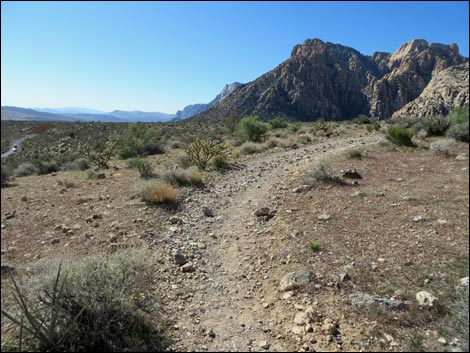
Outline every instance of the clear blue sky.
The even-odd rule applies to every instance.
[[[173,113],[189,104],[208,102],[216,96],[225,84],[236,81],[247,83],[274,68],[289,57],[292,47],[309,38],[316,38],[352,47],[367,55],[377,51],[394,52],[403,43],[416,38],[444,44],[457,43],[462,55],[469,56],[469,2],[291,2],[27,2],[1,1],[1,105],[12,105],[24,107],[57,107],[78,106],[110,111],[114,109],[154,111]]]

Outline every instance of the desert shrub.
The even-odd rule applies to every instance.
[[[280,139],[276,138],[270,138],[265,144],[266,148],[269,149],[277,147],[281,147],[283,148],[287,146],[287,143],[286,143]]]
[[[362,114],[356,117],[357,118],[352,119],[352,122],[356,124],[372,124],[377,121],[376,120],[372,118],[365,116],[367,115]]]
[[[116,145],[120,158],[125,159],[158,154],[163,154],[165,151],[160,141],[161,135],[160,131],[155,128],[150,128],[141,123],[131,123],[122,134],[115,133],[111,135],[111,140],[116,143]]]
[[[254,142],[258,142],[262,140],[269,129],[269,124],[259,121],[257,116],[246,116],[240,120],[237,126],[237,133],[241,141],[245,142],[248,141]]]
[[[142,200],[148,204],[153,205],[161,205],[172,204],[176,202],[177,195],[176,191],[173,186],[169,185],[170,184],[159,182],[155,182],[157,183],[150,184],[145,187],[141,193]]]
[[[308,244],[310,249],[314,252],[318,252],[320,250],[321,246],[322,245],[318,242],[314,241],[310,241]]]
[[[99,141],[93,143],[84,143],[80,144],[78,150],[80,155],[88,160],[99,168],[109,169],[109,161],[114,154],[116,146],[116,142],[106,143]]]
[[[340,177],[335,176],[331,167],[327,161],[323,159],[318,161],[312,165],[311,169],[306,172],[301,178],[302,184],[307,185],[314,187],[323,184],[337,184],[341,185],[345,183],[339,178]]]
[[[186,155],[179,156],[177,160],[177,165],[181,168],[186,169],[194,165],[193,161],[189,155],[185,154]]]
[[[300,130],[301,126],[301,124],[299,123],[293,123],[289,125],[287,129],[289,129],[287,130],[293,133],[295,133]]]
[[[297,142],[301,144],[308,144],[312,142],[313,142],[313,137],[311,135],[307,134],[301,134],[303,135],[299,135],[297,139]]]
[[[451,150],[455,143],[453,140],[439,140],[431,143],[429,148],[432,152],[436,154],[441,155],[448,157],[451,155]]]
[[[469,143],[469,122],[467,121],[462,123],[456,124],[450,127],[446,134],[447,136],[456,140],[457,141],[465,142]]]
[[[453,124],[461,124],[467,122],[468,124],[469,120],[469,106],[467,105],[468,106],[453,108],[455,109],[451,112],[450,112],[448,116],[450,120],[451,120]]]
[[[2,187],[6,185],[12,176],[12,173],[10,168],[2,164],[1,167],[1,185]]]
[[[387,133],[386,137],[394,144],[398,146],[413,146],[413,144],[411,140],[414,135],[414,131],[409,129],[404,128],[401,126],[391,126],[387,129]]]
[[[207,166],[211,159],[218,155],[226,154],[229,148],[227,144],[220,142],[216,140],[197,140],[189,145],[186,149],[186,153],[191,159],[193,163],[201,170],[205,170]]]
[[[236,159],[240,158],[241,153],[240,152],[238,149],[234,149],[236,150],[232,150],[231,155],[231,156],[234,160],[238,160]]]
[[[445,134],[445,133],[451,125],[452,123],[449,117],[448,116],[444,116],[438,115],[440,116],[427,116],[423,118],[423,122],[424,128],[430,136],[441,136]]]
[[[134,159],[129,164],[131,168],[136,169],[139,171],[140,177],[146,179],[150,178],[154,176],[153,170],[153,166],[151,164],[148,160],[140,159]]]
[[[215,169],[220,170],[226,169],[229,165],[230,164],[228,160],[228,158],[226,154],[216,155],[212,160],[212,165],[213,165]]]
[[[233,133],[235,130],[240,119],[237,113],[236,112],[232,112],[225,121],[225,126],[229,132],[229,133]]]
[[[22,176],[26,176],[31,175],[38,172],[38,171],[37,167],[32,163],[30,162],[26,162],[21,164],[14,170],[13,174],[18,177]]]
[[[19,343],[27,347],[27,351],[51,351],[74,352],[100,351],[105,352],[128,351],[159,351],[167,347],[169,342],[162,333],[165,325],[159,312],[157,299],[151,286],[153,271],[150,261],[151,255],[148,251],[132,250],[117,253],[109,256],[97,255],[59,265],[56,273],[52,273],[51,265],[42,263],[36,267],[33,279],[22,279],[27,282],[22,289],[12,276],[14,300],[18,308],[13,315],[2,308],[2,314],[16,325],[18,331],[22,330],[22,336]],[[24,317],[24,321],[20,319],[18,314]]]
[[[99,177],[99,173],[94,170],[88,170],[87,174],[87,178],[90,179],[98,179]]]
[[[59,179],[58,181],[58,185],[63,186],[65,186],[67,188],[72,188],[77,186],[75,182],[73,180],[67,179]]]
[[[245,142],[245,143],[241,145],[239,149],[241,154],[243,155],[247,155],[251,154],[260,153],[266,150],[267,149],[267,145],[265,144],[249,142]]]
[[[167,144],[168,148],[173,149],[183,149],[185,145],[183,142],[179,141],[168,141]]]
[[[270,124],[271,129],[279,129],[286,128],[288,124],[287,123],[282,117],[278,117],[268,121],[269,126]]]
[[[47,157],[43,158],[41,158],[34,160],[34,164],[36,168],[39,175],[43,175],[53,173],[59,171],[59,167],[58,163],[54,160]]]
[[[362,159],[364,153],[363,149],[359,148],[352,148],[345,151],[345,157],[348,159]]]
[[[166,182],[172,185],[179,186],[201,186],[203,183],[202,179],[202,175],[199,173],[197,169],[193,168],[187,169],[179,169],[169,170],[163,173],[162,179]]]

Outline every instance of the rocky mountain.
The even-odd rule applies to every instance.
[[[369,57],[352,48],[316,39],[308,39],[303,44],[294,46],[290,58],[256,80],[242,86],[218,104],[193,118],[204,120],[222,120],[235,111],[239,116],[255,114],[264,119],[281,116],[291,119],[310,121],[322,118],[330,120],[341,120],[350,119],[362,114],[382,119],[391,117],[394,112],[402,108],[408,103],[419,97],[433,77],[446,68],[468,62],[468,58],[461,56],[456,44],[447,45],[430,43],[424,40],[413,40],[404,44],[394,54],[378,52]]]
[[[235,82],[230,84],[226,84],[222,90],[210,103],[204,104],[204,103],[189,105],[185,107],[182,111],[178,110],[176,114],[175,121],[185,119],[207,110],[214,106],[220,102],[234,92],[237,88],[241,86],[242,84],[238,82]]]
[[[427,115],[446,115],[455,107],[460,107],[465,105],[469,105],[469,63],[467,63],[450,67],[441,71],[434,76],[418,98],[408,103],[402,108],[392,115],[393,120],[411,116],[416,117],[421,117]]]

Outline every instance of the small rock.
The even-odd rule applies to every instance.
[[[329,335],[336,335],[338,332],[338,330],[336,326],[332,323],[326,323],[322,325],[321,330],[324,334]]]
[[[456,157],[455,159],[461,161],[468,160],[468,157],[466,153],[459,153]]]
[[[319,220],[328,220],[332,217],[331,216],[327,214],[324,214],[320,215],[316,218]]]
[[[437,298],[430,293],[426,291],[421,291],[416,294],[416,301],[417,299],[419,305],[422,306],[426,306],[433,307],[436,302],[438,298]]]
[[[1,265],[1,275],[7,274],[13,271],[14,269],[14,267],[6,265]]]
[[[52,245],[60,243],[60,239],[59,238],[55,238],[50,241],[50,242]]]
[[[193,264],[188,262],[189,263],[184,264],[181,268],[181,271],[185,273],[188,272],[193,272],[195,270]]]
[[[178,249],[173,249],[171,254],[177,265],[183,265],[187,263],[187,261],[184,255],[181,254]]]
[[[469,278],[468,276],[463,278],[462,277],[459,281],[459,283],[458,287],[469,287]]]
[[[212,338],[215,338],[216,336],[216,335],[212,328],[210,329],[206,332],[206,335]]]
[[[298,325],[303,325],[307,323],[306,321],[307,321],[308,316],[303,312],[297,312],[294,318],[294,323],[296,323]]]
[[[362,179],[362,176],[355,170],[357,169],[344,169],[346,170],[342,170],[344,179],[345,178],[354,179]]]
[[[179,224],[183,223],[183,220],[180,218],[175,216],[171,216],[173,217],[170,217],[169,222],[172,224]]]
[[[307,284],[310,280],[311,275],[310,272],[306,271],[299,271],[297,272],[292,272],[285,275],[282,279],[280,283],[280,290],[286,292],[284,291],[289,291],[303,286]]]
[[[437,221],[438,226],[439,225],[447,225],[449,222],[447,220],[439,219]]]
[[[296,229],[294,229],[291,234],[292,237],[296,238],[301,235],[301,234],[300,230]]]
[[[438,340],[438,342],[444,345],[447,345],[447,342],[445,338],[444,337],[440,337]]]
[[[343,274],[340,274],[339,278],[341,283],[342,281],[343,283],[352,279],[351,278],[349,275],[350,274],[345,273],[341,273]]]
[[[203,213],[206,217],[214,217],[214,215],[212,211],[207,207],[203,207],[202,209]]]
[[[117,243],[118,241],[118,237],[119,239],[118,235],[111,233],[109,234],[108,235],[108,236],[110,240],[111,243]]]
[[[259,209],[254,212],[254,215],[258,217],[267,216],[270,214],[270,209],[266,207],[264,207]]]
[[[424,218],[420,215],[418,215],[414,217],[413,220],[415,222],[420,222],[424,221]]]
[[[261,341],[259,347],[262,349],[268,350],[270,346],[271,345],[267,342],[269,341]]]
[[[291,330],[294,334],[300,335],[304,335],[306,334],[306,330],[304,326],[300,326],[296,325],[297,326],[293,326]]]
[[[357,197],[359,196],[362,197],[366,197],[367,195],[367,193],[363,191],[359,191],[359,190],[350,195],[353,197]]]
[[[354,294],[350,294],[349,297],[350,301],[354,304],[382,304],[392,309],[399,309],[403,307],[403,302],[396,300],[389,299],[385,298],[383,298],[377,295],[373,295],[358,293]]]

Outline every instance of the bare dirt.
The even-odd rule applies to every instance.
[[[427,290],[439,298],[443,306],[451,307],[459,277],[468,276],[468,161],[434,155],[428,150],[384,152],[376,142],[383,138],[380,132],[335,139],[323,139],[297,149],[273,149],[265,153],[241,158],[233,168],[222,173],[207,173],[204,189],[180,189],[181,206],[176,211],[146,206],[137,195],[142,182],[135,170],[125,168],[125,161],[116,161],[103,180],[88,180],[86,172],[62,172],[51,175],[16,178],[10,187],[2,189],[2,263],[21,268],[33,263],[39,258],[81,256],[99,251],[114,251],[120,247],[149,246],[155,253],[155,289],[160,294],[163,310],[172,323],[168,334],[175,340],[172,349],[178,351],[402,351],[410,349],[451,349],[452,334],[445,337],[446,347],[437,341],[445,334],[438,330],[446,315],[435,309],[425,310],[416,305],[414,295],[420,290]],[[312,163],[325,157],[338,176],[343,168],[355,168],[363,177],[357,184],[321,186],[297,193],[292,190],[300,184],[299,178]],[[404,309],[392,311],[379,306],[353,306],[348,297],[353,293],[374,294],[407,302]],[[279,290],[279,282],[285,274],[300,270],[311,271],[311,281],[306,286],[287,293]],[[177,249],[193,264],[194,272],[183,273],[171,256],[172,249]],[[363,160],[347,160],[343,151],[357,145],[369,151]],[[170,163],[180,151],[175,150],[168,154],[149,158],[160,170]],[[311,306],[315,317],[307,324],[294,324],[294,317]],[[276,211],[270,220],[255,216],[254,212],[263,206]],[[320,251],[314,252],[307,246],[311,240],[320,243]],[[468,152],[468,144],[459,144],[455,152]],[[215,217],[208,217],[203,214],[202,207],[208,207]],[[171,224],[169,218],[177,216],[182,223]],[[412,345],[418,336],[423,338],[420,345]],[[341,273],[347,273],[350,280],[340,280]]]

